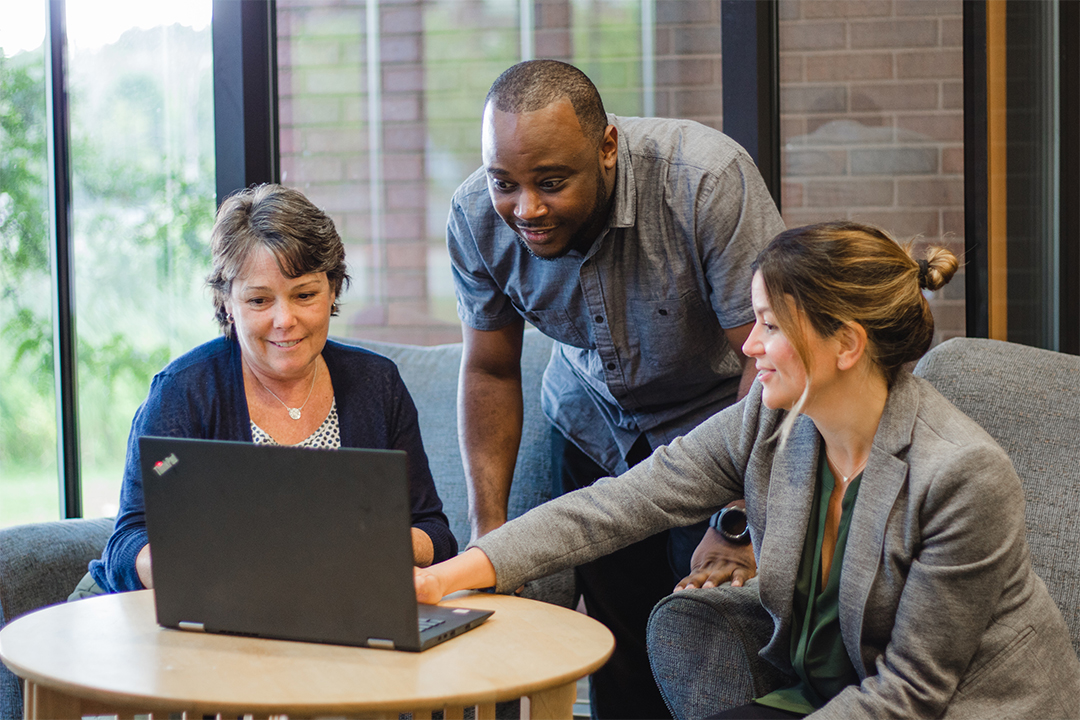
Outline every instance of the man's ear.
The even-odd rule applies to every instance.
[[[605,169],[609,171],[615,168],[618,154],[618,129],[613,125],[608,125],[605,130],[602,140],[599,147],[601,164]]]
[[[865,354],[868,340],[866,330],[861,324],[854,322],[848,322],[841,326],[834,335],[834,339],[839,343],[839,347],[837,359],[837,367],[841,370],[846,370],[855,366]]]

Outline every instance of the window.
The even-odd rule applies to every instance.
[[[171,358],[217,334],[203,284],[208,268],[208,240],[215,205],[210,2],[143,3],[132,0],[67,0],[66,82],[70,116],[71,233],[74,304],[77,355],[78,419],[84,516],[112,515],[116,512],[128,432],[134,412],[145,396],[152,376]],[[29,16],[35,29],[3,51],[4,117],[19,120],[4,124],[4,174],[0,178],[0,214],[5,252],[0,258],[5,288],[0,314],[4,335],[0,357],[5,382],[0,405],[0,464],[5,484],[0,495],[0,523],[9,524],[57,517],[57,417],[53,385],[53,343],[48,204],[49,170],[45,156],[45,77],[43,49],[45,11],[44,6],[5,0],[4,18]],[[21,175],[6,172],[25,156],[27,161]],[[6,85],[27,86],[11,97]],[[21,104],[9,113],[9,97]],[[18,157],[8,152],[8,144],[19,149]]]
[[[277,0],[281,182],[302,190],[334,218],[345,242],[354,284],[330,330],[337,335],[425,344],[459,341],[460,334],[444,234],[451,193],[480,163],[480,118],[485,92],[501,71],[524,58],[539,57],[561,58],[582,68],[597,84],[609,113],[687,117],[720,128],[720,0],[657,2],[653,0],[416,0],[408,2]]]
[[[962,259],[964,254],[964,164],[963,9],[961,0],[897,0],[893,2],[832,3],[780,0],[780,110],[783,169],[782,206],[785,223],[794,226],[834,219],[852,219],[882,226],[901,242],[915,238],[918,244],[943,244]],[[929,299],[936,323],[935,341],[965,335],[965,273],[963,268],[951,282]]]

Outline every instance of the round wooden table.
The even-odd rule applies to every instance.
[[[613,650],[614,640],[606,627],[580,613],[548,604],[515,597],[475,593],[445,599],[446,605],[495,610],[495,614],[480,627],[424,652],[416,653],[188,632],[161,628],[156,622],[152,590],[92,598],[47,608],[16,619],[0,631],[0,659],[26,682],[24,717],[29,718],[70,718],[88,714],[130,717],[136,713],[181,711],[196,719],[205,714],[374,717],[397,718],[399,712],[412,712],[415,718],[431,718],[431,710],[444,709],[447,720],[461,718],[466,706],[477,706],[477,720],[494,717],[494,702],[527,696],[531,718],[571,718],[576,680],[602,666]]]

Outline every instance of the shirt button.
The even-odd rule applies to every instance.
[[[658,311],[659,315],[663,316],[667,316],[669,312],[665,309],[659,309]]]
[[[606,366],[608,370],[615,370],[617,365],[613,362],[609,362]]]
[[[604,319],[602,315],[596,315],[594,319],[596,323],[603,323]]]

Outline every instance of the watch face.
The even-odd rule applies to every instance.
[[[734,542],[745,543],[749,538],[749,534],[747,520],[745,511],[740,508],[734,507],[729,507],[721,511],[717,528],[724,537],[730,541]]]

